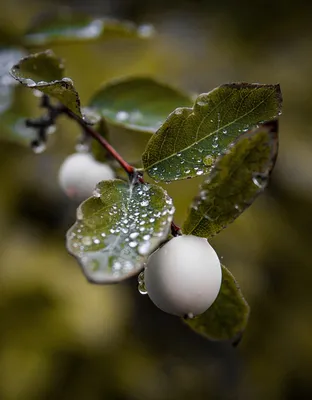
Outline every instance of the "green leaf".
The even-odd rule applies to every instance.
[[[142,77],[136,78],[127,78],[111,82],[102,87],[93,97],[90,102],[89,106],[97,111],[106,119],[108,123],[119,127],[123,127],[131,130],[150,133],[155,133],[158,128],[175,108],[181,106],[189,106],[192,102],[189,96],[166,85],[158,82],[150,78]]]
[[[138,26],[128,21],[120,21],[110,18],[94,18],[89,16],[67,12],[62,12],[37,20],[29,29],[24,38],[25,45],[34,46],[46,46],[52,44],[63,44],[79,42],[103,40],[114,38],[149,38],[153,36],[154,30],[151,25],[144,25]]]
[[[18,64],[14,65],[11,71],[12,76],[21,83],[27,87],[38,90],[58,100],[71,111],[75,114],[81,117],[80,102],[79,96],[75,88],[71,79],[64,77],[63,78],[64,68],[62,61],[54,55],[52,51],[48,50],[43,52],[30,55],[20,60]]]
[[[12,67],[20,58],[24,56],[24,52],[17,48],[8,48],[0,47],[0,114],[6,111],[11,105],[13,101],[14,93],[14,86],[16,85],[16,81],[11,77],[9,72]]]
[[[278,124],[276,120],[263,124],[263,125],[240,136],[237,141],[230,145],[225,153],[217,159],[216,163],[209,177],[201,186],[199,196],[195,199],[183,228],[184,233],[208,238],[214,236],[242,213],[266,187],[277,156],[278,146]]]
[[[279,85],[267,85],[240,83],[224,84],[207,94],[201,94],[196,100],[193,108],[179,108],[174,111],[150,140],[142,158],[144,167],[148,174],[156,180],[170,181],[189,178],[209,173],[217,156],[225,150],[228,145],[242,133],[256,126],[260,123],[276,118],[281,113],[281,94]]]
[[[120,281],[140,272],[150,254],[168,235],[174,211],[171,199],[161,187],[155,185],[143,184],[131,185],[120,180],[100,182],[97,186],[94,197],[88,199],[80,205],[77,211],[77,221],[67,233],[67,247],[69,252],[77,258],[88,280],[95,283],[110,283]]]
[[[250,310],[248,305],[242,294],[240,289],[232,274],[222,265],[222,283],[220,291],[216,300],[208,310],[199,316],[192,319],[185,319],[184,322],[196,332],[211,340],[234,340],[240,337],[244,330],[247,324]]]

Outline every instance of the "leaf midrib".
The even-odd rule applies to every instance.
[[[276,92],[272,92],[264,99],[260,102],[252,109],[240,117],[231,121],[231,122],[223,126],[212,132],[208,135],[195,142],[183,149],[178,151],[178,153],[182,153],[188,150],[194,146],[196,142],[196,144],[200,143],[221,130],[222,130],[237,122],[241,119],[246,117],[256,109],[275,93]],[[219,103],[208,113],[203,119],[200,124],[196,133],[196,136],[199,129],[203,122],[218,106],[226,101],[232,94],[228,96]],[[150,169],[154,166],[176,156],[177,153],[174,153],[148,166],[148,169]],[[177,134],[177,138],[178,137],[180,133],[182,128],[188,119],[191,115],[195,115],[194,111],[193,112],[188,115],[179,130]],[[254,90],[259,90],[255,88]],[[258,123],[259,123],[263,121],[259,121]]]

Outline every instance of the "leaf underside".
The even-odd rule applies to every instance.
[[[281,112],[282,99],[279,85],[269,85],[238,83],[224,84],[208,93],[199,95],[192,108],[178,108],[172,112],[164,123],[150,140],[142,157],[144,168],[151,177],[160,181],[169,181],[189,178],[210,173],[212,166],[217,158],[238,136],[261,123],[275,119]]]
[[[120,281],[140,272],[149,255],[168,235],[174,211],[172,200],[161,187],[154,185],[131,185],[120,180],[100,182],[95,190],[96,196],[90,198],[81,204],[77,211],[77,221],[67,233],[67,250],[77,258],[88,280],[94,283],[111,283]]]
[[[80,101],[79,96],[75,88],[71,79],[64,77],[63,78],[64,68],[62,61],[54,55],[52,51],[48,50],[43,52],[30,55],[20,60],[19,63],[12,67],[11,72],[12,76],[22,84],[27,87],[38,90],[47,95],[58,100],[71,111],[75,114],[81,117]]]
[[[154,133],[174,109],[181,106],[190,106],[192,102],[189,96],[169,86],[146,77],[132,77],[117,80],[109,83],[102,87],[93,97],[90,102],[89,106],[95,110],[105,118],[110,124],[136,131],[150,133]]]
[[[199,195],[195,198],[183,227],[183,233],[209,238],[215,235],[238,217],[255,199],[264,189],[267,185],[268,181],[276,160],[278,148],[278,124],[276,120],[263,124],[263,125],[240,136],[237,141],[230,145],[225,153],[217,159],[216,163],[209,177],[201,186]]]
[[[222,285],[218,296],[216,300],[208,310],[199,316],[192,319],[184,319],[183,321],[196,332],[211,340],[235,340],[241,336],[247,324],[250,310],[248,304],[244,298],[240,289],[232,274],[222,265]]]

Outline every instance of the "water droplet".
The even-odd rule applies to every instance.
[[[199,170],[196,172],[196,175],[202,175],[204,172],[205,171]]]
[[[207,166],[211,166],[213,164],[214,158],[212,156],[208,155],[206,155],[203,159],[203,163]]]
[[[90,246],[92,244],[92,240],[90,236],[84,236],[82,239],[82,241],[83,245],[88,246]]]
[[[41,90],[34,89],[33,91],[33,95],[38,98],[41,98],[43,96],[43,92],[39,91]]]
[[[114,271],[117,271],[121,270],[122,266],[122,265],[119,261],[115,261],[112,268]]]
[[[77,220],[82,220],[83,218],[83,213],[80,207],[78,207],[76,213]]]
[[[116,115],[116,119],[121,122],[125,121],[129,119],[129,113],[125,111],[118,111]]]
[[[62,81],[67,83],[71,85],[74,85],[74,83],[72,79],[67,77],[63,77],[65,78],[62,78]]]
[[[100,240],[97,238],[93,240],[93,243],[96,244],[100,244]]]
[[[34,80],[27,78],[26,80],[25,78],[23,82],[29,87],[34,87],[36,86],[36,82]]]
[[[155,32],[155,30],[153,26],[149,24],[143,24],[138,27],[138,34],[143,38],[149,38],[153,36]]]
[[[149,201],[148,200],[144,200],[139,204],[143,207],[145,207],[149,205]]]
[[[34,140],[31,145],[32,149],[35,154],[39,154],[43,153],[46,149],[46,143],[44,142],[40,142],[36,140]]]
[[[50,125],[48,128],[47,126],[46,133],[49,135],[53,134],[56,130],[56,126],[54,125]]]
[[[256,175],[252,177],[252,180],[255,185],[259,188],[261,189],[262,188],[265,186],[266,180],[260,175]]]
[[[242,207],[240,205],[236,204],[235,203],[234,207],[237,211],[242,212]]]
[[[131,241],[133,242],[129,242],[129,246],[132,248],[134,248],[139,244],[135,241]]]
[[[134,239],[138,237],[139,236],[139,232],[134,232],[129,235],[130,239]]]
[[[99,188],[95,188],[93,192],[93,196],[97,198],[101,197],[101,193]]]
[[[88,144],[86,143],[78,143],[75,147],[76,152],[81,153],[88,153],[90,149]]]

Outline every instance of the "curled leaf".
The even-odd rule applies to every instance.
[[[63,77],[64,67],[62,60],[56,57],[52,51],[48,50],[43,52],[32,54],[20,60],[18,64],[14,65],[11,70],[11,75],[23,85],[29,88],[38,90],[45,94],[58,100],[71,111],[75,114],[81,117],[80,101],[78,93],[75,88],[73,82],[70,78]]]

